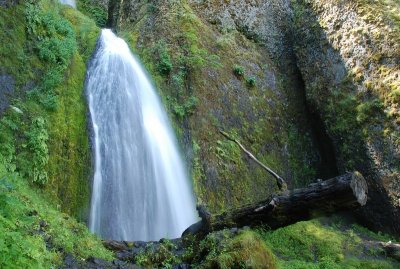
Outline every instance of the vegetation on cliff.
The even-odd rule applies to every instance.
[[[399,108],[400,8],[398,2],[391,0],[314,1],[310,0],[292,0],[291,8],[282,1],[264,1],[271,10],[282,9],[277,24],[265,19],[262,27],[254,21],[228,24],[215,14],[206,19],[209,10],[199,11],[203,4],[216,13],[229,4],[230,16],[239,10],[226,1],[167,1],[127,1],[108,16],[104,2],[81,0],[77,2],[78,11],[52,0],[30,0],[0,4],[0,40],[6,40],[0,44],[0,189],[0,268],[48,268],[61,265],[66,255],[70,254],[82,261],[92,256],[111,261],[113,256],[83,224],[75,221],[74,217],[84,221],[88,216],[91,164],[84,86],[86,67],[95,48],[99,30],[109,20],[139,56],[149,71],[172,118],[190,169],[198,202],[217,212],[265,198],[277,191],[275,181],[241,152],[239,146],[220,135],[219,130],[224,130],[244,144],[262,161],[285,177],[292,187],[306,185],[308,180],[322,175],[319,170],[322,156],[306,114],[304,94],[311,114],[318,115],[321,127],[334,145],[332,166],[341,171],[360,169],[371,183],[370,206],[364,213],[380,229],[399,231],[398,224],[388,227],[391,220],[397,220],[399,215]],[[386,257],[376,242],[394,239],[380,233],[376,234],[338,218],[302,222],[274,231],[268,229],[215,232],[200,241],[186,242],[184,253],[175,254],[174,245],[166,241],[156,251],[145,249],[129,261],[143,266],[171,268],[176,263],[191,263],[199,268],[265,267],[270,268],[398,268],[398,263]],[[278,32],[288,22],[281,20],[286,11],[293,22],[288,32]],[[297,66],[285,65],[290,56]],[[264,35],[260,28],[272,28]]]
[[[151,74],[174,122],[189,167],[192,171],[193,182],[199,203],[205,204],[214,212],[262,199],[275,191],[274,178],[270,176],[242,153],[237,145],[221,136],[219,129],[224,130],[239,140],[261,160],[287,179],[294,186],[304,184],[305,179],[314,178],[316,173],[315,165],[318,159],[310,134],[299,126],[304,120],[296,120],[302,117],[296,104],[292,106],[288,105],[283,76],[274,62],[269,59],[261,45],[237,30],[219,30],[207,22],[193,10],[187,1],[166,1],[135,3],[124,3],[121,8],[115,0],[116,5],[113,20],[117,30],[129,43]]]
[[[399,91],[400,23],[400,5],[394,1],[318,1],[300,0],[293,1],[294,19],[293,25],[295,36],[294,44],[300,70],[305,83],[307,101],[312,109],[321,115],[325,127],[335,146],[337,164],[340,171],[359,170],[368,180],[370,191],[370,201],[362,212],[366,220],[376,227],[383,228],[396,232],[400,231],[400,225],[394,220],[399,218],[399,199],[400,187],[398,182],[400,162],[398,116],[399,108],[395,93]]]
[[[2,107],[0,125],[0,185],[1,209],[0,268],[48,268],[61,263],[68,252],[78,258],[96,256],[111,259],[111,253],[105,250],[98,239],[89,233],[85,225],[77,223],[72,216],[82,219],[86,218],[90,192],[89,185],[90,164],[86,114],[86,106],[83,93],[86,65],[93,51],[99,31],[94,22],[72,9],[61,5],[54,1],[38,1],[32,0],[0,7],[0,24],[3,30],[0,34],[2,42],[0,49],[1,56],[0,65],[1,74],[6,78],[4,82],[11,85],[12,90],[2,97],[7,101],[8,106]],[[71,215],[61,213],[59,209]]]
[[[112,254],[103,247],[99,239],[88,231],[85,225],[77,222],[74,218],[66,214],[62,213],[48,202],[49,198],[47,194],[41,193],[26,184],[26,179],[22,178],[16,173],[9,173],[5,168],[3,164],[0,165],[0,268],[49,268],[62,265],[65,255],[69,254],[74,256],[79,259],[86,259],[91,256],[97,257],[109,260],[112,258]]]
[[[9,40],[2,43],[1,51],[2,55],[0,67],[13,83],[13,91],[7,98],[12,106],[3,112],[0,128],[0,159],[10,172],[17,172],[38,187],[46,190],[54,202],[60,205],[63,211],[83,219],[86,215],[90,190],[89,185],[90,164],[86,113],[87,109],[83,93],[86,65],[94,48],[99,31],[93,22],[74,10],[52,1],[30,1],[1,9],[1,23],[4,29],[2,40]]]

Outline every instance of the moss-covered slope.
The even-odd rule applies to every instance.
[[[0,7],[0,22],[2,26],[1,38],[2,42],[1,47],[0,73],[5,83],[1,85],[0,91],[5,105],[1,108],[0,141],[0,162],[6,165],[10,172],[16,171],[28,179],[30,183],[47,191],[53,202],[60,205],[63,211],[83,219],[87,214],[90,190],[90,163],[86,116],[86,105],[83,93],[86,65],[94,49],[99,30],[94,22],[85,17],[78,12],[55,1],[27,1]]]
[[[90,185],[89,176],[91,164],[90,160],[86,116],[86,102],[83,94],[86,66],[94,49],[99,30],[94,22],[73,9],[61,5],[55,0],[11,2],[0,7],[1,42],[0,49],[0,76],[3,82],[0,86],[0,92],[2,99],[0,129],[0,268],[52,268],[61,266],[67,254],[80,261],[94,256],[110,260],[113,254],[104,249],[99,239],[89,233],[85,225],[77,223],[73,216],[83,219],[87,217],[87,208],[89,204]],[[68,214],[61,213],[60,209]]]
[[[33,189],[26,184],[26,180],[14,173],[7,172],[3,164],[0,165],[0,268],[60,268],[67,254],[73,255],[78,260],[86,259],[91,256],[111,260],[113,254],[104,248],[100,240],[89,232],[85,225],[79,223],[73,218],[66,214],[62,213],[49,204],[47,195],[38,194],[36,189]]]

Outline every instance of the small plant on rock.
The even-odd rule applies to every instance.
[[[243,67],[239,65],[235,65],[233,68],[233,71],[235,75],[239,77],[243,77],[245,72],[244,73],[244,69]]]
[[[246,80],[246,84],[250,87],[255,87],[256,85],[256,78],[253,76],[249,77],[247,77]]]

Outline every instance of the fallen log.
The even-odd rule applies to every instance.
[[[383,249],[388,257],[392,258],[398,261],[400,261],[400,244],[396,244],[391,242],[384,243],[386,242],[381,242],[380,245]]]
[[[200,216],[202,220],[192,225],[184,231],[183,236],[190,234],[202,236],[214,231],[226,228],[265,225],[272,229],[286,226],[303,220],[307,220],[318,215],[325,215],[336,211],[356,208],[365,205],[367,201],[367,183],[361,174],[357,172],[352,172],[324,181],[311,184],[307,187],[284,192],[269,199],[218,215],[205,214],[203,206]]]

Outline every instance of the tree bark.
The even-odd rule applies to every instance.
[[[310,184],[308,187],[285,192],[263,201],[240,208],[232,210],[226,213],[214,216],[202,213],[200,216],[202,220],[194,224],[184,231],[183,236],[188,234],[205,235],[210,232],[226,228],[265,225],[272,229],[286,226],[303,220],[307,220],[318,215],[325,215],[336,211],[356,208],[365,205],[367,201],[367,185],[365,180],[359,172],[350,173],[317,183]]]
[[[380,245],[384,250],[387,256],[394,259],[398,261],[400,261],[400,244],[396,244],[391,242],[383,243],[384,242],[380,243]]]

